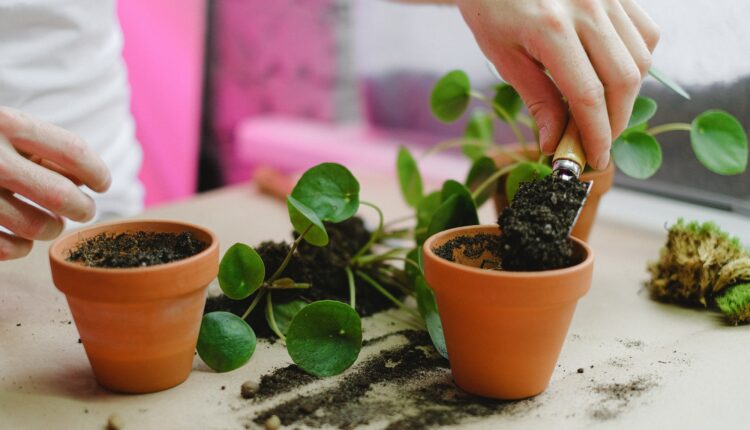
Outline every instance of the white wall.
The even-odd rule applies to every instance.
[[[359,0],[353,3],[355,59],[360,72],[368,75],[404,69],[433,72],[439,74],[454,68],[465,69],[473,79],[483,80],[491,78],[480,52],[457,10],[452,6],[408,5],[380,0]],[[654,65],[675,79],[685,84],[708,84],[720,81],[730,81],[738,76],[750,74],[750,0],[640,0],[641,4],[662,28],[662,39],[654,57]]]

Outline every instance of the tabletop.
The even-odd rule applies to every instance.
[[[290,423],[296,429],[325,424],[346,428],[348,423],[325,416],[366,416],[367,428],[417,428],[417,421],[463,428],[666,428],[741,427],[750,421],[747,354],[750,349],[750,327],[728,327],[716,313],[665,305],[652,301],[643,288],[646,261],[655,258],[665,239],[664,223],[674,222],[676,216],[715,218],[734,233],[750,232],[750,221],[739,217],[614,189],[604,199],[590,241],[596,256],[592,288],[579,303],[550,386],[539,396],[517,402],[492,402],[465,396],[452,385],[449,371],[437,361],[428,347],[417,346],[423,352],[417,364],[391,361],[389,353],[423,341],[412,318],[402,311],[391,310],[363,319],[365,343],[358,364],[340,376],[300,384],[258,400],[244,400],[240,395],[240,386],[292,363],[282,345],[261,340],[249,365],[225,374],[212,373],[197,357],[189,380],[173,389],[146,395],[122,395],[109,392],[96,384],[63,295],[52,285],[47,258],[47,244],[38,244],[26,259],[0,263],[0,429],[103,429],[109,417],[116,413],[126,429],[237,429],[258,427],[257,417],[266,416],[281,406],[297,405],[303,419]],[[290,231],[285,206],[245,184],[196,196],[192,199],[147,211],[142,218],[174,218],[204,225],[218,233],[223,251],[237,241],[253,245],[263,241],[288,239]],[[408,213],[392,180],[370,176],[362,180],[362,198],[380,204],[389,219]],[[379,360],[397,373],[399,366],[412,366],[393,378],[365,381],[368,366]],[[339,398],[338,406],[308,407],[310,400]],[[367,387],[348,400],[337,394],[362,385]],[[488,204],[481,212],[482,221],[490,224],[495,218]],[[372,223],[375,216],[362,209],[364,217]],[[435,416],[433,422],[415,419]]]

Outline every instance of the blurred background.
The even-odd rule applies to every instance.
[[[125,53],[132,89],[132,107],[145,160],[141,176],[146,186],[148,206],[182,198],[194,193],[248,180],[259,166],[271,166],[283,172],[298,172],[321,161],[335,161],[376,171],[392,172],[396,148],[403,143],[421,149],[463,134],[464,123],[441,124],[429,114],[429,94],[436,79],[451,69],[467,70],[474,87],[490,89],[496,82],[457,9],[447,6],[405,4],[383,0],[133,0],[120,0],[118,10],[125,37]],[[657,100],[660,108],[651,123],[688,122],[705,109],[718,108],[737,116],[746,130],[750,128],[750,32],[745,19],[750,15],[750,3],[745,0],[652,0],[640,2],[662,29],[662,37],[654,57],[654,66],[683,85],[693,98],[686,101],[649,77],[641,93]],[[648,181],[633,180],[617,173],[617,185],[750,215],[750,173],[726,178],[709,172],[696,161],[689,144],[688,133],[661,134],[665,165]],[[423,173],[429,178],[462,177],[468,164],[457,154],[440,157]],[[510,130],[498,126],[497,142],[514,142]]]

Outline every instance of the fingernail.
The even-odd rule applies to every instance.
[[[610,156],[608,150],[607,152],[605,152],[598,158],[594,167],[598,170],[602,170],[606,169],[609,163],[609,160]]]

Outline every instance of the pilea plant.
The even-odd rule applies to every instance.
[[[199,355],[209,367],[220,372],[233,370],[245,364],[253,355],[256,344],[255,332],[246,321],[260,307],[264,308],[265,321],[278,338],[285,342],[290,358],[303,370],[315,376],[330,376],[343,372],[356,361],[362,345],[362,329],[360,317],[356,310],[357,281],[373,288],[397,306],[417,316],[417,312],[406,306],[378,277],[384,277],[404,295],[416,296],[426,316],[434,307],[406,276],[404,271],[383,263],[392,260],[405,260],[403,248],[391,247],[379,254],[373,253],[373,246],[387,236],[384,227],[382,211],[375,204],[359,201],[359,183],[349,170],[339,164],[323,163],[312,168],[303,174],[286,201],[290,221],[297,236],[278,267],[270,274],[266,273],[266,265],[258,251],[248,245],[237,243],[228,249],[220,264],[218,279],[223,294],[230,299],[248,301],[247,309],[240,315],[223,311],[207,312],[203,318],[197,348]],[[356,214],[361,204],[369,206],[379,214],[378,226],[369,239],[344,265],[348,287],[349,303],[336,300],[318,300],[311,303],[299,299],[275,303],[274,296],[283,290],[316,288],[304,279],[294,279],[284,275],[299,251],[303,240],[314,247],[323,247],[329,244],[329,235],[326,226],[348,220]],[[410,273],[417,271],[416,263],[410,260],[407,265],[411,264]],[[429,318],[427,324],[435,324]]]
[[[506,154],[513,159],[512,163],[492,172],[487,188],[498,178],[507,175],[505,185],[507,198],[511,200],[519,183],[546,176],[551,171],[547,157],[531,158],[536,151],[529,147],[522,128],[528,128],[538,140],[538,130],[532,118],[522,112],[523,103],[517,92],[509,84],[502,83],[495,86],[492,97],[472,88],[468,76],[461,70],[450,71],[438,80],[431,94],[430,105],[434,116],[445,123],[455,121],[465,113],[472,99],[479,100],[486,108],[476,108],[469,118],[463,138],[444,142],[433,148],[430,153],[453,147],[462,147],[464,154],[473,161],[472,170],[488,171],[493,166],[487,156],[490,149]],[[743,173],[747,167],[748,153],[747,137],[741,125],[731,114],[718,110],[709,110],[699,115],[690,123],[673,123],[650,127],[648,123],[657,110],[657,103],[648,97],[638,96],[635,102],[628,127],[612,144],[611,154],[615,164],[624,174],[639,179],[649,178],[657,172],[662,163],[662,152],[657,136],[663,133],[677,131],[689,132],[691,147],[698,161],[712,172],[722,175],[733,175]],[[509,151],[493,141],[495,118],[507,124],[524,150],[520,153]],[[686,92],[675,83],[658,72],[652,71],[653,76],[682,96],[688,97]]]

